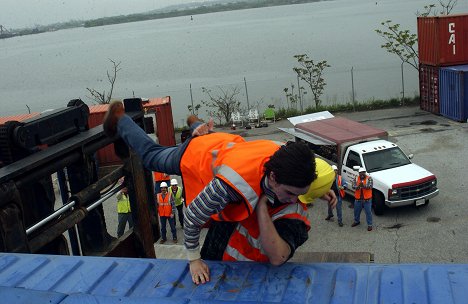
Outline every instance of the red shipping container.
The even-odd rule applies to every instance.
[[[462,15],[435,16],[429,17],[418,17],[417,23],[418,27],[418,43],[419,59],[420,63],[437,66],[446,66],[463,64],[468,63],[468,15]]]
[[[420,64],[419,69],[419,76],[420,98],[420,107],[421,109],[435,114],[439,114],[440,110],[439,97],[439,67],[427,65]]]

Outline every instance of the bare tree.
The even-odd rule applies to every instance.
[[[113,64],[113,68],[112,72],[107,71],[107,77],[110,84],[110,88],[108,93],[106,95],[106,90],[102,91],[102,93],[93,88],[87,88],[88,91],[91,95],[91,99],[100,104],[107,104],[111,101],[115,83],[117,77],[117,73],[121,70],[120,66],[121,62],[117,62],[111,59],[108,60]]]
[[[192,105],[187,105],[187,106],[189,113],[193,114],[197,116],[198,116],[199,110],[201,107],[201,105],[199,104],[197,104],[192,107]]]
[[[218,89],[220,93],[216,95],[209,89],[202,87],[202,92],[206,94],[210,99],[207,101],[201,101],[204,105],[210,108],[214,108],[216,112],[220,113],[227,123],[230,121],[232,113],[239,110],[240,106],[240,101],[238,101],[236,96],[240,93],[240,89],[237,86],[226,90],[218,86]],[[214,113],[210,109],[210,113]]]
[[[381,48],[386,49],[388,53],[397,55],[403,63],[407,63],[417,70],[419,69],[418,63],[419,59],[419,56],[416,45],[417,41],[417,35],[411,32],[407,29],[401,29],[400,24],[395,23],[391,20],[387,20],[380,23],[383,29],[377,29],[374,31],[386,41],[381,46]],[[420,17],[426,17],[430,15],[449,15],[457,3],[458,0],[446,0],[448,1],[439,0],[439,5],[441,6],[441,10],[437,12],[435,4],[424,6],[424,12],[416,12],[416,15]]]
[[[305,54],[300,55],[294,55],[301,67],[294,67],[293,69],[299,77],[308,84],[311,90],[314,100],[317,109],[321,104],[320,98],[323,93],[326,83],[323,77],[323,72],[325,68],[330,67],[326,60],[315,62],[311,59]]]

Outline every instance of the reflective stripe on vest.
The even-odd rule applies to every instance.
[[[345,191],[344,189],[340,189],[340,188],[342,185],[342,177],[341,175],[337,175],[337,187],[339,191],[339,195],[343,198],[345,197]]]
[[[268,257],[264,252],[261,246],[260,238],[260,231],[258,226],[257,215],[255,212],[252,216],[238,224],[230,239],[223,255],[223,261],[246,261],[267,262],[269,261]],[[298,203],[296,204],[285,204],[275,208],[269,208],[268,211],[273,221],[279,219],[295,219],[303,221],[309,231],[310,227],[310,223],[307,217],[306,208],[303,204]]]
[[[218,151],[226,148],[229,143],[236,143],[245,142],[245,139],[237,135],[222,133],[214,133],[192,138],[182,157],[180,167],[185,185],[189,185],[189,187],[185,187],[185,193],[186,205],[189,205],[194,199],[214,177],[213,170],[213,159],[215,159]]]
[[[368,200],[372,198],[372,189],[360,188],[362,189],[356,189],[355,192],[355,199],[360,200]],[[370,177],[366,176],[363,182],[365,187],[367,185],[368,179]],[[359,185],[361,182],[360,176],[358,175],[356,183],[356,185]],[[361,192],[363,195],[363,197],[361,197]]]
[[[267,140],[257,140],[257,141],[238,143],[226,149],[218,151],[217,157],[214,163],[214,175],[229,185],[239,194],[243,197],[244,201],[240,204],[229,204],[219,213],[212,216],[213,220],[224,221],[242,221],[251,215],[257,204],[259,197],[263,191],[261,187],[261,181],[264,175],[264,165],[270,158],[280,147],[274,142]]]
[[[131,212],[129,199],[128,195],[122,194],[120,200],[118,200],[117,205],[117,212],[120,213],[127,213]]]
[[[170,198],[171,194],[168,192],[165,197],[166,198],[163,198],[161,193],[158,193],[157,198],[158,206],[158,210],[159,216],[163,216],[168,217],[172,214],[172,207],[170,203]]]

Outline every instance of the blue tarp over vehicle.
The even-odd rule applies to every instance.
[[[257,263],[241,262],[210,262],[212,281],[206,284],[197,286],[192,283],[186,261],[180,260],[66,256],[0,253],[0,303],[7,303],[165,303],[222,303],[226,302],[243,303],[261,302],[268,303],[467,303],[468,285],[468,265],[444,264],[400,264],[390,265],[368,264],[340,264],[324,263],[310,264],[288,263],[280,267]]]

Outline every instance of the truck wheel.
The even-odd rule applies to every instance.
[[[384,214],[385,208],[384,198],[382,194],[379,192],[373,191],[372,203],[375,215],[379,216]]]

